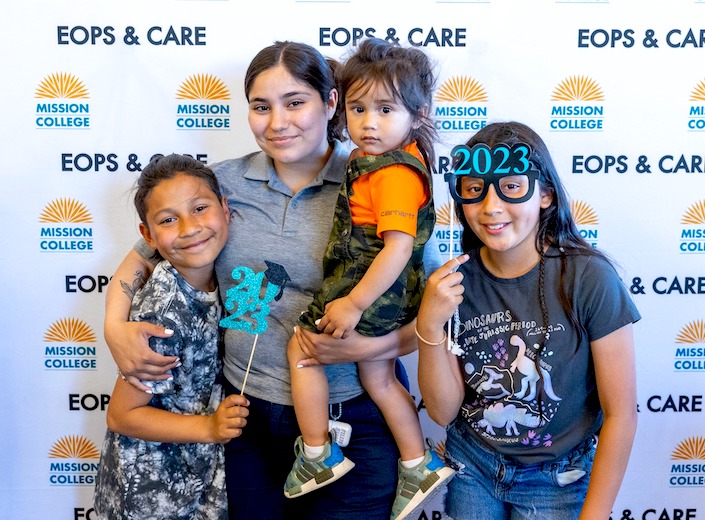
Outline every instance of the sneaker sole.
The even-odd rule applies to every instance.
[[[355,463],[348,458],[344,457],[342,461],[329,470],[330,476],[324,480],[319,482],[317,479],[323,472],[320,473],[301,486],[301,492],[289,494],[285,489],[284,494],[287,498],[296,498],[334,482],[346,474],[355,467]]]
[[[439,477],[425,492],[420,490],[414,496],[398,516],[392,520],[401,520],[405,518],[426,501],[432,497],[438,492],[441,485],[446,483],[455,475],[455,471],[449,467],[446,466],[438,470],[437,473]]]

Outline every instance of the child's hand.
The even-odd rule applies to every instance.
[[[448,321],[462,301],[464,289],[462,283],[463,275],[455,271],[470,258],[467,253],[450,260],[444,264],[428,278],[417,317],[417,330],[423,335],[425,331],[443,330],[444,324]],[[430,338],[434,336],[428,335],[423,337]]]
[[[247,422],[245,418],[250,413],[247,408],[249,401],[243,396],[235,394],[231,394],[222,401],[214,414],[210,416],[208,421],[212,442],[223,444],[227,443],[231,439],[239,436]]]
[[[359,309],[350,298],[347,296],[335,300],[327,304],[325,308],[325,314],[319,321],[317,325],[318,329],[323,332],[329,334],[336,339],[345,339],[356,326],[359,322],[364,309]]]

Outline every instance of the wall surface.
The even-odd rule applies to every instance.
[[[283,38],[307,42],[331,57],[342,58],[365,34],[423,47],[437,64],[439,85],[433,113],[442,137],[437,149],[436,201],[439,217],[433,247],[447,258],[451,244],[450,206],[442,175],[448,168],[450,150],[490,121],[515,119],[529,124],[545,138],[573,201],[573,213],[588,241],[612,254],[644,319],[636,325],[639,425],[632,458],[612,516],[616,520],[705,519],[705,430],[703,394],[705,363],[705,1],[638,2],[634,0],[340,1],[263,0],[258,2],[177,0],[130,1],[30,0],[2,3],[0,39],[3,115],[0,127],[3,240],[0,280],[4,296],[0,318],[0,504],[1,518],[66,519],[91,518],[93,483],[105,428],[105,410],[116,371],[102,335],[105,284],[138,235],[130,191],[139,170],[154,153],[185,152],[210,163],[257,149],[247,127],[242,81],[247,64],[259,49]],[[434,443],[443,443],[444,433],[420,411],[425,430]],[[415,356],[404,358],[418,403]],[[442,503],[439,499],[421,514],[421,518],[442,518]]]

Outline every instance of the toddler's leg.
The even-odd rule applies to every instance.
[[[358,367],[360,378],[363,386],[370,396],[380,409],[394,437],[400,452],[402,462],[423,457],[425,453],[424,441],[414,401],[408,392],[396,378],[394,371],[394,360],[375,361],[359,362]]]
[[[399,520],[405,518],[417,510],[444,484],[453,477],[454,471],[445,465],[435,452],[425,449],[422,432],[413,400],[406,390],[396,378],[394,372],[394,360],[386,361],[358,363],[360,377],[363,385],[382,412],[399,448],[401,459],[398,466],[398,478],[396,494],[392,509],[391,520]]]
[[[299,497],[335,481],[350,471],[356,465],[344,456],[338,445],[329,441],[328,424],[329,395],[327,378],[324,367],[313,367],[297,368],[298,363],[306,357],[294,335],[288,345],[288,355],[290,366],[293,399],[296,416],[302,435],[296,440],[294,449],[296,458],[284,485],[284,495],[288,498]]]
[[[288,345],[288,356],[291,376],[292,394],[297,421],[305,444],[309,446],[323,446],[328,439],[329,394],[327,377],[323,366],[297,368],[298,363],[306,357],[300,347],[296,336],[292,336]]]

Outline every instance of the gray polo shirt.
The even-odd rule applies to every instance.
[[[261,152],[212,165],[231,210],[229,241],[215,263],[221,296],[225,302],[227,290],[236,283],[231,272],[237,266],[247,266],[255,272],[266,270],[265,259],[284,266],[291,280],[286,284],[281,300],[270,302],[267,330],[259,335],[251,370],[247,380],[246,394],[280,404],[292,405],[289,369],[286,352],[288,343],[299,315],[305,310],[322,282],[322,261],[332,225],[339,187],[343,179],[349,148],[336,142],[332,155],[322,171],[309,185],[295,194],[278,178],[270,158]],[[255,336],[238,330],[225,329],[224,375],[237,388],[241,388]],[[340,402],[354,397],[363,392],[354,363],[327,367],[331,402]]]
[[[346,145],[336,142],[332,153],[321,173],[295,195],[277,176],[271,159],[261,151],[235,159],[214,163],[211,167],[216,174],[231,211],[228,241],[216,262],[216,274],[222,300],[226,302],[228,289],[238,283],[232,277],[233,268],[244,266],[258,273],[266,270],[265,260],[282,265],[291,279],[285,286],[281,300],[269,302],[268,328],[259,335],[245,391],[249,395],[279,404],[292,405],[287,345],[299,316],[305,310],[322,283],[322,260],[332,226],[335,206],[350,150]],[[240,330],[226,328],[225,335],[224,373],[230,383],[241,389],[255,336]],[[331,402],[341,402],[355,397],[363,392],[354,364],[326,366],[329,383]],[[141,239],[134,248],[147,259],[154,253]]]

